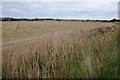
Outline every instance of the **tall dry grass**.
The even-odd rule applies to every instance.
[[[54,34],[54,33],[42,38],[38,40],[39,39],[30,42],[28,41],[22,43],[16,44],[11,45],[13,46],[7,46],[3,48],[3,62],[2,67],[3,65],[2,77],[5,78],[115,78],[117,77],[118,63],[118,29],[117,31],[115,27],[112,27],[114,28],[102,30],[105,28],[98,28],[93,30],[89,32],[91,33],[87,32],[76,31],[63,33]]]

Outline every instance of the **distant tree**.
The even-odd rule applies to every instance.
[[[116,22],[117,20],[116,19],[112,19],[111,22]]]

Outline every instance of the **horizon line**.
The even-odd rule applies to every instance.
[[[31,17],[33,18],[27,17],[0,17],[1,18],[8,18],[21,19],[61,19],[74,20],[110,20],[115,19],[119,20],[119,18],[115,18],[107,19],[94,19],[86,18],[82,19],[78,18],[59,18],[47,17]]]

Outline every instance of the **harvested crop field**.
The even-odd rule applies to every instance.
[[[75,21],[59,21],[61,22],[57,21],[17,21],[19,22],[15,21],[10,21],[12,22],[4,22],[2,23],[3,39],[3,44],[4,42],[13,41],[14,43],[14,40],[20,41],[20,40],[39,37],[45,35],[57,32],[57,33],[60,32],[60,33],[72,31],[77,30],[81,31],[86,30],[92,29],[97,27],[104,26],[108,26],[113,25],[113,23],[109,23],[95,22],[81,22],[77,21],[79,22]]]
[[[117,59],[118,54],[118,35],[117,37],[118,32],[118,28],[117,24],[113,23],[101,22],[90,22],[70,21],[12,21],[8,22],[2,22],[2,38],[3,42],[2,51],[2,77],[5,78],[117,78],[118,62],[117,64],[118,58]]]

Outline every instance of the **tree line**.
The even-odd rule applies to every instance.
[[[90,19],[85,20],[71,19],[60,19],[46,18],[35,18],[31,19],[27,18],[16,18],[4,17],[5,18],[0,18],[0,21],[76,21],[89,22],[120,22],[120,19],[116,19],[108,20],[88,20]]]

